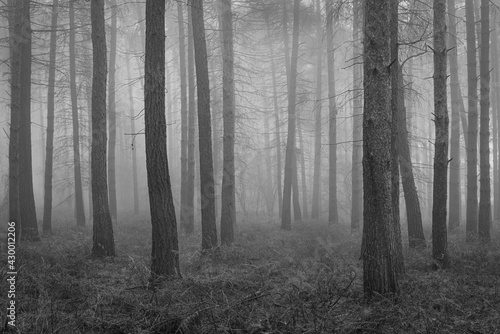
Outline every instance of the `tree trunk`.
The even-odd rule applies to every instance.
[[[21,0],[20,29],[22,40],[20,44],[20,91],[19,95],[20,117],[19,140],[19,187],[21,231],[21,238],[26,240],[35,241],[39,241],[36,213],[33,189],[32,167],[31,118],[31,37],[30,6],[30,1],[26,0]]]
[[[386,295],[397,294],[399,290],[395,254],[392,200],[392,157],[391,153],[392,141],[391,74],[387,65],[391,63],[391,43],[390,20],[391,0],[367,0],[365,4],[364,33],[365,46],[364,51],[364,102],[363,125],[363,159],[364,217],[362,254],[363,262],[363,280],[365,297],[369,299],[377,294]]]
[[[9,221],[16,223],[16,242],[20,241],[21,229],[19,179],[19,173],[20,169],[19,164],[19,149],[20,140],[19,136],[20,120],[20,100],[21,48],[22,41],[20,32],[22,28],[21,23],[21,13],[23,2],[18,0],[14,4],[14,0],[9,0],[9,28],[11,76],[10,80],[11,96],[10,128],[9,139]]]
[[[458,68],[456,34],[456,19],[455,0],[448,0],[448,19],[450,31],[448,37],[449,43],[448,50],[448,55],[450,63],[450,81],[451,103],[451,125],[450,148],[450,159],[449,202],[449,219],[448,228],[450,232],[456,230],[460,224],[460,204],[461,200],[460,183],[460,117],[461,111],[460,109],[463,104],[461,94],[458,72]]]
[[[192,0],[191,11],[193,27],[193,31],[195,55],[198,102],[199,151],[200,155],[200,180],[202,227],[202,249],[205,250],[211,249],[217,246],[217,235],[215,217],[215,200],[213,170],[210,105],[210,92],[207,59],[207,54],[203,13],[203,0]]]
[[[136,137],[135,132],[135,116],[134,105],[133,90],[132,79],[130,71],[130,62],[128,54],[125,54],[126,59],[127,75],[128,84],[129,104],[130,130],[132,136],[132,140],[134,144],[134,142]],[[139,205],[138,182],[137,159],[137,148],[132,143],[132,169],[133,191],[134,212],[135,216],[139,214]]]
[[[106,158],[106,144],[107,140],[106,125],[106,86],[107,62],[104,11],[104,0],[93,0],[91,4],[92,41],[93,49],[93,71],[92,94],[92,144],[91,163],[92,177],[93,221],[93,245],[92,254],[95,256],[114,256],[115,254],[112,220],[109,208],[107,179]]]
[[[482,242],[487,243],[492,239],[490,235],[491,215],[491,196],[490,173],[489,125],[490,101],[489,94],[490,90],[489,85],[490,78],[489,59],[489,52],[490,46],[489,31],[490,27],[489,22],[489,0],[481,0],[481,28],[480,61],[480,194],[479,205],[478,228],[478,234]]]
[[[300,123],[300,116],[297,122],[297,128],[299,139],[300,164],[301,166],[301,177],[302,199],[302,203],[303,217],[309,217],[307,201],[308,200],[307,189],[305,158],[304,157],[305,153],[303,141],[301,122]]]
[[[189,93],[188,108],[188,148],[187,155],[188,159],[187,174],[186,201],[186,215],[187,221],[185,227],[185,232],[189,235],[194,233],[194,200],[195,178],[195,143],[196,103],[195,96],[196,92],[195,79],[194,49],[193,38],[192,10],[192,6],[188,5],[188,46],[187,50],[188,56],[188,89]]]
[[[474,7],[472,1],[466,1],[465,5],[466,19],[467,58],[468,95],[468,131],[467,154],[467,196],[466,229],[466,239],[469,241],[473,240],[477,234],[478,217],[477,178],[477,140],[478,122],[477,99],[477,75],[475,22],[474,13]]]
[[[187,155],[188,149],[187,145],[188,131],[188,120],[187,97],[186,61],[185,40],[184,18],[184,14],[182,2],[180,0],[177,4],[178,27],[179,41],[179,65],[180,87],[181,113],[181,184],[180,207],[180,225],[186,234],[188,230],[187,223],[188,222],[186,202],[187,182],[188,184],[187,173]]]
[[[81,173],[80,145],[79,121],[77,96],[76,67],[75,36],[76,35],[74,17],[74,0],[69,0],[69,7],[70,33],[69,35],[70,77],[70,89],[72,112],[73,140],[73,154],[75,193],[75,215],[77,226],[85,226],[85,216],[83,198],[82,180]]]
[[[51,223],[52,215],[52,190],[53,168],[54,142],[54,134],[55,84],[56,56],[57,31],[58,9],[58,0],[53,0],[52,9],[50,42],[49,61],[49,74],[48,83],[47,106],[47,124],[46,147],[45,167],[44,198],[43,229],[43,233],[50,233],[52,227]]]
[[[222,54],[223,60],[223,125],[224,129],[223,144],[223,169],[221,199],[221,244],[231,244],[234,240],[234,229],[233,225],[236,220],[235,203],[235,178],[234,155],[235,127],[235,96],[234,73],[233,36],[231,0],[221,0],[222,13],[221,17],[223,46]]]
[[[446,4],[445,0],[434,0],[433,4],[434,40],[433,46],[434,54],[434,76],[433,76],[434,88],[435,141],[434,164],[433,198],[432,221],[432,253],[434,259],[440,267],[446,267],[448,266],[446,212],[447,196],[448,158],[448,127],[449,123],[447,107],[447,71],[446,22],[445,18],[446,8]]]
[[[283,200],[282,219],[281,228],[287,230],[291,230],[291,198],[294,164],[296,167],[296,158],[294,153],[295,149],[295,141],[296,119],[295,111],[296,97],[296,88],[299,33],[299,14],[300,0],[294,0],[294,17],[293,28],[292,51],[290,67],[290,75],[287,76],[288,80],[288,130],[286,150],[285,161],[285,170],[284,181]],[[295,211],[294,219],[298,220],[302,217],[297,217],[297,211]],[[288,53],[285,49],[285,58],[287,58]],[[284,39],[287,41],[288,37]]]
[[[320,206],[321,180],[321,146],[322,118],[321,114],[322,104],[322,77],[323,63],[322,65],[323,53],[322,41],[323,39],[323,29],[321,13],[320,1],[316,0],[317,24],[317,32],[316,45],[317,49],[316,68],[316,92],[314,109],[315,113],[315,126],[314,149],[314,163],[313,186],[312,196],[311,219],[320,219]]]
[[[145,125],[146,161],[152,231],[152,253],[151,272],[152,278],[162,275],[169,276],[180,276],[179,257],[176,218],[169,173],[167,152],[165,108],[165,40],[164,36],[165,26],[165,1],[146,0],[145,82],[144,86],[145,102]]]
[[[493,87],[499,87],[500,83],[500,63],[498,49],[498,30],[497,28],[491,37],[491,55],[493,71]],[[497,167],[495,175],[495,192],[494,196],[495,200],[495,217],[498,221],[500,218],[500,156],[497,151]],[[492,112],[496,115],[497,137],[497,150],[500,146],[500,135],[498,132],[500,128],[500,119],[499,115],[500,109],[500,93],[495,89],[495,107]],[[493,13],[495,20],[497,22],[497,14]],[[496,27],[496,23],[492,25]]]
[[[398,63],[398,107],[400,115],[398,121],[399,127],[398,132],[399,144],[399,163],[406,206],[406,211],[408,227],[409,248],[425,247],[426,245],[422,222],[422,217],[418,194],[415,183],[409,143],[407,125],[406,121],[407,117],[404,96],[403,75],[401,66]]]
[[[337,152],[336,143],[336,120],[337,110],[336,101],[335,82],[334,67],[335,69],[334,60],[333,35],[333,6],[331,1],[326,0],[326,11],[327,15],[326,24],[327,53],[328,73],[328,88],[329,110],[329,221],[330,224],[338,224],[337,193],[337,161],[336,156]]]
[[[109,63],[108,107],[109,126],[108,129],[109,133],[108,144],[108,171],[109,193],[109,199],[110,211],[113,219],[117,221],[117,208],[116,185],[115,161],[116,159],[116,129],[117,125],[116,116],[115,91],[116,63],[117,26],[117,7],[116,0],[110,0],[111,14],[110,44]]]
[[[363,95],[362,84],[363,80],[362,76],[363,64],[360,35],[360,26],[362,22],[363,7],[359,0],[353,0],[353,59],[354,63],[353,68],[353,141],[352,162],[351,181],[352,185],[351,226],[351,231],[355,231],[359,230],[362,220],[363,189],[362,185],[363,181],[362,170],[362,156],[363,152],[362,139],[362,129]]]

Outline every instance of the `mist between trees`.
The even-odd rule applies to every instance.
[[[2,220],[19,222],[18,243],[45,242],[55,231],[75,225],[88,233],[92,225],[92,255],[99,258],[121,253],[115,235],[131,224],[151,228],[150,286],[166,277],[182,278],[186,239],[199,237],[201,256],[211,256],[222,248],[238,245],[247,224],[261,223],[288,232],[306,226],[323,227],[326,235],[347,234],[359,248],[363,295],[367,302],[378,296],[398,297],[409,266],[405,261],[409,251],[425,254],[433,270],[453,268],[453,258],[448,249],[449,240],[482,246],[497,242],[500,207],[499,133],[500,79],[498,48],[499,3],[495,1],[295,0],[214,0],[123,2],[114,0],[50,1],[9,0],[2,5],[1,43],[3,80],[0,102],[8,112],[1,114],[5,139],[1,142]]]

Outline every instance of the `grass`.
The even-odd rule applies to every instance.
[[[17,251],[18,278],[16,290],[17,333],[246,333],[250,334],[283,333],[500,333],[500,237],[497,232],[490,246],[464,244],[462,235],[450,235],[451,269],[432,271],[430,248],[419,251],[405,250],[406,274],[400,281],[401,294],[396,301],[381,298],[368,305],[363,299],[359,236],[353,236],[346,227],[341,226],[334,231],[331,227],[311,223],[295,226],[292,232],[280,231],[277,223],[247,223],[239,225],[235,245],[222,247],[208,256],[200,255],[200,236],[180,236],[182,279],[164,281],[155,289],[148,289],[151,233],[149,223],[143,220],[133,223],[121,223],[115,227],[117,254],[116,258],[94,259],[90,256],[92,232],[90,227],[83,229],[55,226],[54,235],[44,237],[41,243],[24,243]],[[7,288],[6,281],[2,278],[0,300],[6,301]],[[2,264],[7,262],[2,248]],[[0,311],[5,320],[5,306]],[[6,274],[6,266],[2,266],[2,275]]]

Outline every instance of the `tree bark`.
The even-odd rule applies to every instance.
[[[43,233],[50,233],[52,228],[51,222],[52,216],[52,193],[53,165],[54,143],[54,117],[55,103],[54,99],[55,95],[55,81],[56,59],[57,27],[58,13],[58,0],[53,0],[52,7],[51,24],[52,30],[50,36],[49,69],[47,103],[47,124],[46,147],[44,187]]]
[[[328,88],[329,110],[329,218],[328,220],[330,224],[338,224],[337,194],[337,161],[336,157],[337,153],[336,142],[336,120],[337,110],[336,101],[334,65],[333,31],[333,6],[331,1],[326,0],[326,9],[327,13],[326,26],[327,52],[328,74]]]
[[[110,44],[109,63],[108,105],[109,110],[108,111],[109,123],[108,130],[109,134],[108,143],[108,166],[109,202],[112,219],[117,220],[116,176],[115,170],[116,158],[116,126],[117,128],[115,95],[116,62],[117,27],[117,7],[116,0],[110,0],[111,14]]]
[[[192,0],[191,9],[195,53],[198,105],[199,148],[200,156],[200,180],[202,227],[202,249],[205,250],[211,249],[217,246],[217,234],[215,218],[215,200],[213,170],[210,105],[210,92],[207,59],[207,54],[203,13],[203,0]]]
[[[493,71],[493,87],[499,87],[500,83],[500,64],[498,48],[498,27],[491,36],[491,55]],[[500,216],[500,162],[498,159],[497,162],[497,169],[495,175],[495,192],[494,196],[495,200],[495,218],[498,220]],[[499,115],[500,109],[500,93],[495,89],[495,94],[496,108],[494,108],[492,112],[496,115],[497,126],[497,150],[500,146],[500,135],[498,131],[500,128],[500,119]],[[496,21],[498,20],[496,13],[492,13]],[[497,151],[497,158],[500,159],[500,156]],[[496,27],[496,22],[495,22],[494,26]]]
[[[489,0],[481,0],[481,23],[480,66],[480,160],[480,194],[479,205],[478,228],[478,235],[482,242],[486,243],[490,242],[491,208],[490,159],[489,139],[490,137],[489,129],[490,117],[490,101],[489,94],[490,90],[489,83],[490,79],[489,58],[490,41],[489,36],[489,31],[490,27],[489,22]]]
[[[322,45],[323,35],[323,29],[321,13],[320,1],[316,0],[317,24],[317,32],[316,45],[317,49],[316,66],[316,92],[314,109],[315,115],[315,126],[314,149],[314,164],[313,185],[312,196],[311,219],[319,219],[320,215],[320,204],[321,182],[321,145],[322,118],[321,114],[322,104],[322,74],[323,66],[322,62],[323,56],[323,49]]]
[[[144,86],[145,102],[145,124],[146,160],[152,231],[152,251],[151,274],[153,279],[160,275],[171,276],[180,276],[179,257],[176,218],[171,187],[168,164],[166,136],[165,101],[165,1],[146,0],[145,82]]]
[[[389,65],[393,61],[391,55],[390,9],[392,0],[367,0],[365,4],[364,33],[365,46],[364,51],[364,102],[363,125],[363,159],[364,217],[362,254],[363,262],[363,281],[365,297],[370,300],[375,294],[388,295],[397,294],[399,290],[396,267],[392,201],[392,140],[391,75]]]
[[[70,33],[69,35],[70,77],[70,89],[72,112],[73,140],[73,160],[75,191],[75,215],[77,226],[85,226],[85,215],[83,199],[83,192],[81,172],[80,145],[79,120],[77,95],[76,68],[75,36],[76,35],[74,17],[74,0],[69,0],[69,7]]]
[[[223,125],[224,129],[223,144],[223,169],[221,199],[221,243],[226,245],[231,244],[234,240],[234,222],[236,221],[235,200],[235,177],[234,154],[235,128],[235,95],[234,72],[233,33],[232,21],[231,0],[221,0],[222,13],[221,15],[223,47],[222,51],[223,71]]]
[[[447,66],[446,25],[446,4],[445,0],[434,0],[433,4],[434,40],[433,46],[434,54],[434,76],[433,76],[434,88],[435,141],[434,164],[433,198],[432,221],[432,253],[437,265],[443,268],[448,266],[446,210],[447,198],[448,158],[448,131],[449,121],[447,107]]]
[[[115,254],[112,220],[109,207],[108,194],[106,160],[106,144],[107,140],[106,125],[106,86],[107,62],[104,11],[104,0],[93,0],[91,4],[92,41],[93,51],[93,71],[92,94],[92,144],[91,163],[92,177],[93,221],[93,245],[92,254],[95,256],[114,256]]]
[[[292,49],[291,60],[288,81],[288,130],[286,150],[285,161],[285,167],[282,216],[281,228],[287,230],[291,230],[291,198],[293,175],[296,165],[295,146],[296,114],[295,116],[296,89],[297,69],[299,38],[299,14],[300,0],[294,0],[294,19],[293,26]],[[295,220],[299,220],[302,218],[297,216],[297,211],[295,211],[294,218]],[[285,55],[289,54],[285,49]],[[288,37],[284,39],[287,41]]]
[[[304,154],[305,153],[303,141],[301,122],[300,123],[300,116],[297,121],[297,128],[299,140],[300,163],[301,167],[301,177],[302,199],[302,203],[303,217],[307,218],[309,217],[307,201],[308,199],[307,189],[306,172],[306,168]]]
[[[477,75],[475,21],[474,14],[474,7],[472,1],[466,1],[465,5],[466,19],[467,58],[468,95],[468,131],[467,154],[467,196],[466,227],[466,239],[469,241],[473,240],[477,234],[478,217],[477,176],[477,141],[478,121],[477,98]]]

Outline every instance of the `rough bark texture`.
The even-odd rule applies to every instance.
[[[146,5],[145,77],[144,91],[145,97],[145,128],[146,162],[152,231],[152,253],[151,272],[152,278],[162,275],[169,276],[180,276],[178,243],[176,218],[171,187],[168,164],[166,137],[165,98],[165,1],[147,0]]]
[[[294,0],[294,17],[293,26],[292,49],[291,60],[288,81],[288,129],[286,149],[285,162],[284,188],[283,191],[283,204],[281,228],[287,230],[291,230],[291,197],[294,167],[296,167],[295,145],[296,116],[295,112],[296,94],[297,61],[298,59],[299,23],[299,12],[300,0]],[[300,220],[296,211],[293,219]],[[285,55],[289,54],[285,49]],[[285,40],[287,41],[288,37],[286,36]]]
[[[93,0],[91,4],[92,41],[93,51],[93,70],[92,93],[92,151],[91,156],[93,215],[93,245],[92,254],[95,256],[114,256],[115,252],[112,221],[109,208],[108,195],[106,161],[106,146],[107,140],[106,123],[106,88],[107,62],[105,28],[104,15],[104,0]]]
[[[426,244],[423,230],[421,209],[413,172],[413,167],[411,157],[406,119],[407,115],[404,98],[403,74],[402,69],[398,64],[399,69],[398,74],[398,107],[400,115],[398,121],[399,127],[398,132],[399,144],[399,163],[406,207],[406,213],[408,225],[409,248],[425,247]]]
[[[336,123],[337,109],[336,102],[335,79],[334,49],[333,46],[333,6],[331,1],[326,0],[326,14],[327,12],[326,25],[327,53],[328,77],[328,89],[329,111],[329,141],[328,145],[329,149],[329,207],[328,223],[332,224],[338,224],[337,193],[337,170]]]
[[[398,101],[399,93],[398,77],[399,77],[398,42],[398,1],[392,1],[390,5],[390,28],[391,34],[390,38],[391,44],[391,65],[389,69],[391,77],[391,107],[392,111],[391,138],[392,182],[392,197],[393,219],[394,239],[395,243],[394,254],[396,270],[400,275],[405,273],[402,242],[400,222],[400,200],[400,191],[399,155],[399,147],[398,132],[400,114]]]
[[[466,23],[467,55],[468,98],[468,130],[467,153],[467,199],[466,222],[466,238],[469,241],[475,238],[477,234],[478,217],[477,176],[477,141],[478,121],[477,98],[477,78],[476,43],[474,9],[472,1],[465,1]]]
[[[364,217],[362,254],[363,262],[363,281],[365,296],[369,299],[376,294],[389,295],[398,293],[399,289],[394,252],[395,248],[394,237],[392,199],[392,160],[391,151],[392,133],[391,82],[389,65],[391,64],[390,21],[391,0],[367,0],[365,4],[364,55],[364,102],[363,125],[363,161]]]
[[[116,90],[115,86],[116,70],[116,55],[117,33],[117,7],[116,0],[110,0],[111,14],[110,44],[109,63],[109,73],[108,96],[108,111],[109,123],[108,132],[109,136],[108,141],[108,166],[109,199],[110,211],[113,219],[117,220],[117,206],[116,183],[115,161],[116,159],[116,126],[117,128],[115,94]]]
[[[36,213],[33,189],[32,164],[31,120],[31,39],[30,0],[19,0],[15,2],[21,2],[20,23],[19,21],[21,38],[20,47],[20,90],[19,95],[20,117],[19,140],[19,202],[21,226],[21,238],[26,240],[35,241],[39,241]]]
[[[363,104],[362,75],[363,65],[360,30],[362,19],[363,7],[360,0],[353,0],[353,59],[354,63],[353,70],[353,140],[352,163],[351,182],[352,186],[351,211],[351,231],[359,230],[362,221],[363,203],[362,182],[363,178],[362,171],[362,156],[363,152],[362,139],[362,122]]]
[[[184,232],[188,232],[187,222],[188,222],[186,206],[187,176],[187,155],[188,149],[187,145],[188,131],[188,120],[187,97],[186,59],[184,16],[183,5],[181,1],[177,1],[178,32],[179,36],[179,65],[180,87],[181,117],[181,184],[180,207],[180,225]]]
[[[448,8],[449,36],[448,54],[450,65],[450,82],[451,104],[451,124],[450,147],[450,158],[449,201],[449,212],[448,227],[449,231],[454,231],[459,227],[460,223],[461,202],[460,179],[460,120],[461,108],[463,104],[461,95],[458,71],[456,33],[456,19],[455,0],[447,0]]]
[[[195,55],[198,102],[199,149],[200,157],[200,179],[202,228],[202,249],[205,250],[213,248],[217,246],[217,234],[215,218],[215,200],[213,170],[211,128],[210,105],[210,92],[208,71],[204,21],[203,14],[203,0],[192,0],[192,7],[191,11],[193,27],[193,31]]]
[[[323,49],[322,45],[323,37],[323,27],[321,17],[321,12],[320,1],[316,0],[317,24],[316,53],[317,51],[316,62],[316,92],[314,109],[315,117],[314,153],[314,162],[313,185],[312,196],[311,219],[318,219],[320,216],[321,170],[321,142],[322,120],[321,114],[322,104],[322,91]]]
[[[447,59],[446,36],[446,4],[445,0],[434,0],[433,5],[434,41],[433,45],[434,63],[434,74],[433,78],[434,86],[434,101],[435,135],[434,168],[432,221],[432,253],[437,265],[445,268],[448,264],[447,241],[447,212],[446,208],[447,202],[448,157],[448,129],[449,123],[447,107]]]
[[[69,6],[70,32],[69,36],[70,76],[70,92],[71,98],[72,118],[73,140],[73,164],[74,176],[75,198],[75,215],[77,226],[85,226],[85,215],[83,199],[83,194],[81,170],[80,146],[79,122],[77,92],[76,71],[76,63],[75,40],[76,32],[74,18],[74,0],[69,0]]]
[[[221,0],[221,15],[223,47],[222,53],[223,61],[223,126],[224,130],[223,141],[223,169],[221,199],[221,244],[231,244],[234,240],[234,222],[236,221],[235,200],[235,177],[234,154],[235,128],[235,96],[234,73],[233,36],[231,0]]]
[[[489,242],[491,238],[490,234],[491,216],[491,195],[490,172],[490,156],[489,141],[490,135],[489,131],[490,115],[490,100],[489,96],[490,90],[489,83],[490,79],[489,56],[490,42],[489,35],[490,31],[489,18],[489,0],[481,0],[481,23],[480,66],[480,159],[480,193],[478,223],[478,235],[482,242]]]
[[[47,103],[47,124],[45,169],[44,174],[44,200],[43,223],[43,232],[47,233],[51,231],[52,207],[52,190],[53,168],[54,138],[54,115],[55,103],[54,99],[55,95],[55,81],[56,59],[56,53],[57,31],[56,31],[58,16],[58,0],[53,0],[52,9],[51,25],[52,29],[50,36],[49,69]]]
[[[490,38],[491,40],[491,56],[493,72],[493,87],[500,87],[500,62],[498,48],[498,40],[499,28],[493,30]],[[494,196],[495,200],[495,218],[496,220],[500,219],[500,161],[497,161],[497,170],[495,174],[495,192]],[[496,114],[497,125],[497,150],[500,146],[500,135],[498,131],[500,128],[500,93],[495,88],[495,94],[496,108],[493,109],[493,113]],[[496,21],[498,20],[496,13],[493,13]],[[500,158],[497,151],[497,158]],[[495,21],[494,26],[497,26]]]
[[[10,77],[11,91],[11,99],[9,145],[9,222],[16,222],[16,241],[19,241],[21,229],[19,187],[19,139],[20,117],[20,85],[21,63],[20,59],[22,38],[21,32],[20,17],[22,2],[11,0],[9,2],[9,26],[11,79]]]

